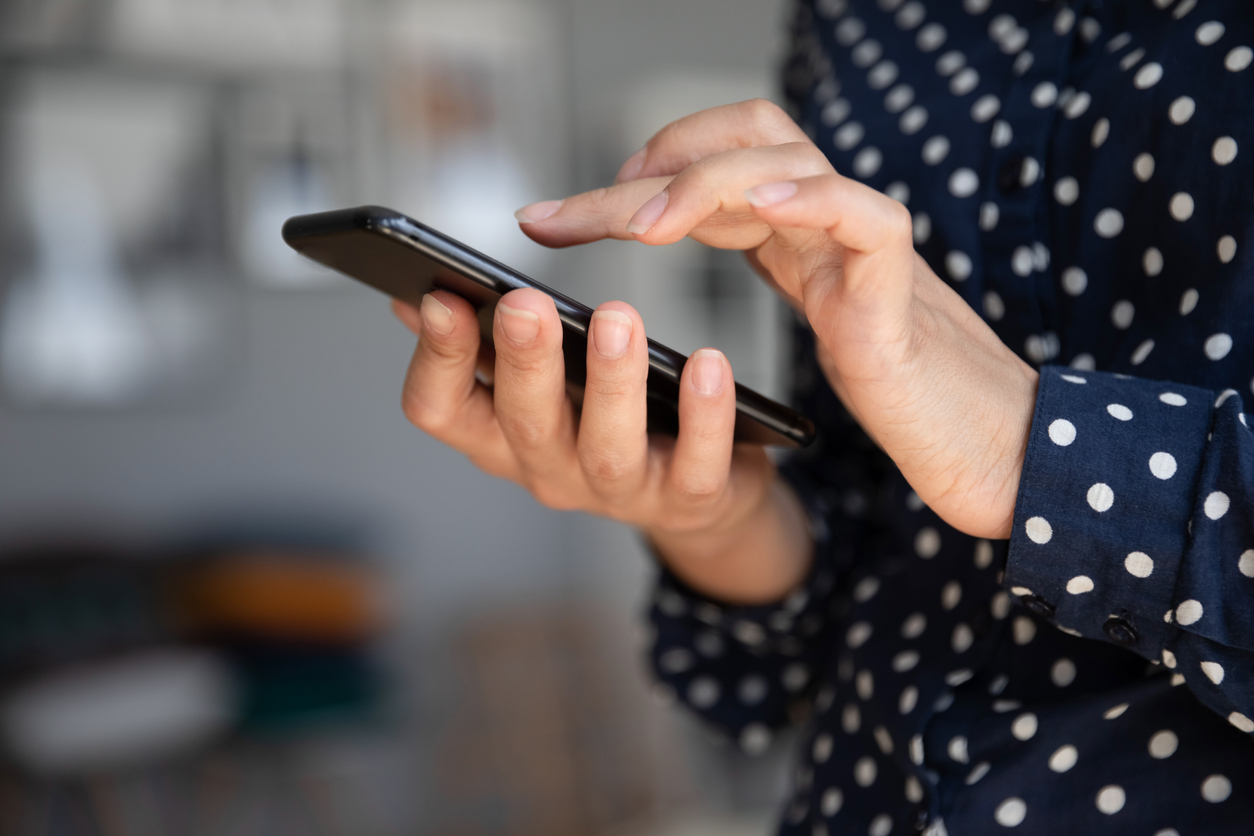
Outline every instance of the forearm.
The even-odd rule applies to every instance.
[[[660,558],[677,577],[700,593],[733,604],[752,605],[772,603],[783,598],[803,581],[809,571],[812,559],[813,544],[802,505],[793,491],[782,479],[777,478],[762,497],[746,514],[714,530],[690,532],[645,531]]]

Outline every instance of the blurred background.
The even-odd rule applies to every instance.
[[[544,510],[519,489],[490,479],[406,424],[399,407],[400,385],[414,342],[377,293],[300,260],[281,243],[279,227],[288,215],[363,203],[391,205],[589,304],[621,298],[640,308],[651,335],[684,352],[709,344],[727,351],[739,381],[779,396],[786,314],[735,255],[684,243],[660,250],[613,242],[547,253],[520,234],[511,212],[523,204],[609,184],[622,161],[665,122],[704,107],[775,94],[786,8],[774,0],[0,0],[0,836],[115,836],[313,834],[596,834],[766,834],[785,781],[786,737],[755,759],[709,734],[655,692],[643,662],[651,564],[632,532],[606,522]]]

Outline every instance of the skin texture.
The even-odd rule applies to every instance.
[[[756,100],[696,113],[667,126],[625,163],[614,186],[522,208],[517,215],[526,234],[545,246],[562,247],[611,237],[662,246],[689,237],[708,245],[742,250],[764,279],[806,316],[818,339],[820,364],[838,396],[874,440],[892,457],[921,498],[948,523],[974,536],[1008,538],[1035,399],[1037,377],[913,251],[910,215],[903,205],[838,173],[784,112],[768,102]],[[621,301],[598,307],[589,343],[587,396],[577,417],[564,393],[559,321],[550,299],[525,289],[504,296],[495,321],[494,387],[488,388],[474,378],[480,352],[472,309],[461,299],[439,291],[426,298],[420,311],[396,302],[396,314],[421,338],[405,384],[404,408],[413,424],[466,454],[477,467],[522,485],[546,506],[604,515],[641,528],[674,572],[704,593],[737,603],[765,603],[786,595],[809,569],[810,541],[799,502],[777,478],[763,450],[731,443],[734,409],[731,368],[713,349],[694,353],[681,382],[679,438],[653,439],[645,435],[645,333],[639,314]],[[630,335],[619,353],[612,336],[626,329]]]

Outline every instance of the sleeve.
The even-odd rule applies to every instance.
[[[794,336],[794,401],[819,427],[819,437],[811,447],[784,460],[779,471],[805,505],[815,546],[811,569],[802,584],[781,602],[774,606],[735,607],[702,595],[662,568],[649,613],[655,632],[649,660],[664,686],[710,724],[737,739],[749,754],[765,750],[775,730],[800,717],[816,697],[812,683],[820,682],[831,655],[831,621],[841,603],[835,594],[860,554],[870,550],[884,525],[875,512],[880,486],[893,471],[891,462],[865,435],[828,387],[814,358],[813,334],[799,323]],[[830,695],[817,693],[819,708]]]
[[[1047,367],[1042,370],[1034,420],[1020,484],[1007,568],[1007,584],[1024,605],[1077,635],[1122,645],[1169,669],[1207,706],[1243,732],[1254,732],[1254,482],[1254,442],[1239,394],[1108,374]]]

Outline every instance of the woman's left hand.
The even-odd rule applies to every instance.
[[[834,390],[870,435],[891,456],[920,497],[949,524],[972,535],[1004,539],[1010,536],[1017,490],[1033,414],[1038,377],[913,250],[911,216],[901,203],[837,173],[821,152],[782,110],[766,101],[756,100],[700,112],[667,126],[623,166],[617,185],[557,201],[532,204],[517,213],[525,233],[547,246],[565,246],[610,237],[661,245],[688,237],[716,247],[745,250],[763,275],[806,316],[820,344],[819,359]]]

